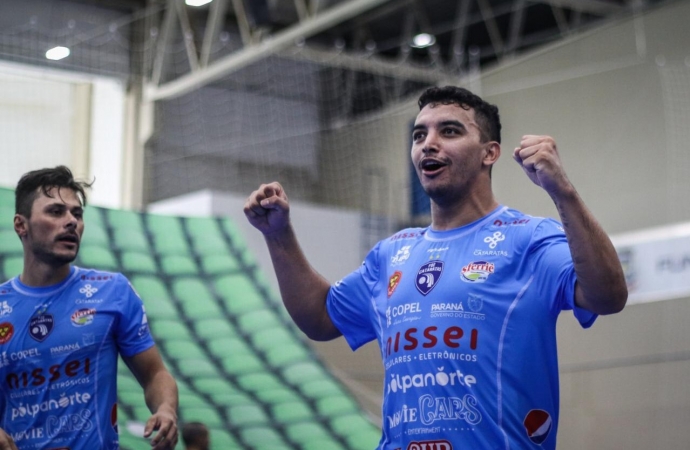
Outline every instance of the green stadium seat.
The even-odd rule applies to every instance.
[[[310,381],[312,382],[301,384],[298,389],[307,397],[313,399],[318,399],[324,397],[339,395],[343,394],[343,390],[341,386],[331,379],[325,378],[325,379]]]
[[[275,328],[283,326],[279,317],[279,316],[272,311],[267,309],[258,310],[249,312],[243,314],[238,317],[238,325],[241,330],[248,334],[251,334],[257,331],[265,329]]]
[[[278,345],[301,345],[295,336],[285,327],[276,327],[270,329],[262,330],[251,335],[251,340],[254,347],[262,351],[267,351]]]
[[[291,441],[301,445],[309,443],[318,442],[330,439],[329,431],[318,423],[312,422],[302,422],[300,423],[290,424],[286,425],[286,434]]]
[[[200,279],[187,277],[175,279],[172,283],[172,291],[179,300],[182,308],[186,316],[193,320],[222,317],[223,313],[215,299],[205,284]]]
[[[215,219],[209,218],[195,218],[186,218],[186,227],[192,242],[193,250],[199,255],[228,254],[229,250],[227,243]]]
[[[238,274],[219,277],[214,283],[217,293],[222,300],[229,312],[236,315],[265,307],[265,302],[255,287],[250,279],[243,275]]]
[[[188,359],[180,360],[177,366],[179,371],[182,375],[191,379],[198,377],[207,377],[212,378],[221,376],[216,367],[208,360],[201,356],[196,359]]]
[[[244,448],[231,434],[226,431],[222,429],[210,429],[211,450],[240,450]]]
[[[102,270],[113,271],[119,270],[119,265],[115,256],[109,249],[98,246],[82,246],[80,249],[78,258],[81,266]]]
[[[15,213],[14,200],[12,205],[0,205],[0,230],[14,230],[14,219]]]
[[[164,319],[179,320],[179,316],[166,287],[158,278],[149,276],[139,276],[135,275],[131,279],[132,284],[142,299],[146,308],[147,315],[153,319]]]
[[[256,397],[263,403],[271,405],[272,404],[299,402],[301,401],[301,397],[295,390],[284,387],[262,390],[255,393]]]
[[[260,406],[253,404],[245,405],[231,406],[227,408],[227,415],[229,422],[235,426],[240,427],[252,426],[268,424],[269,420],[268,416]]]
[[[129,250],[141,253],[150,253],[150,249],[147,237],[144,233],[136,229],[120,228],[113,228],[113,247],[120,250]]]
[[[244,340],[238,337],[229,337],[220,337],[207,341],[207,345],[210,353],[220,359],[222,359],[229,355],[236,354],[247,354],[252,353],[252,349]]]
[[[146,406],[143,392],[140,387],[139,392],[124,390],[120,390],[118,387],[118,403],[129,406],[129,407]]]
[[[201,257],[201,266],[204,272],[208,275],[221,275],[236,272],[241,269],[239,262],[231,255],[209,255]]]
[[[246,391],[254,393],[263,390],[272,390],[286,388],[279,378],[272,374],[268,373],[252,373],[247,375],[237,376],[237,384]]]
[[[81,245],[104,246],[108,247],[110,244],[110,239],[106,230],[104,227],[98,224],[93,224],[85,221],[85,225],[84,232],[82,236]]]
[[[372,431],[379,435],[380,435],[380,429],[370,422],[360,414],[344,414],[346,415],[335,416],[330,422],[331,428],[340,436],[347,437],[355,435],[368,433]]]
[[[152,274],[156,274],[158,270],[155,260],[148,253],[132,252],[123,252],[121,255],[122,270],[129,272],[136,272]]]
[[[325,397],[317,400],[316,405],[317,411],[324,416],[332,416],[336,415],[356,412],[358,408],[357,404],[349,396],[344,395]]]
[[[155,251],[161,255],[178,255],[189,256],[191,252],[186,236],[182,227],[182,224],[179,218],[170,216],[161,216],[150,214],[146,216],[146,220],[152,240]]]
[[[193,325],[198,337],[205,340],[212,340],[229,337],[235,337],[238,333],[234,326],[226,319],[210,318],[212,319],[205,319],[197,320]]]
[[[246,427],[239,430],[242,440],[253,448],[260,449],[277,449],[280,447],[290,448],[289,446],[276,430],[271,427]]]
[[[132,435],[126,430],[126,425],[120,428],[119,438],[120,448],[122,450],[151,450],[150,440],[140,437],[136,437]]]
[[[187,325],[178,321],[165,319],[149,318],[149,325],[152,333],[157,341],[178,340],[192,340],[192,335]]]
[[[105,214],[107,221],[113,230],[118,230],[127,229],[136,231],[142,234],[146,234],[143,226],[142,215],[134,211],[109,209],[104,209]]]
[[[191,257],[182,255],[170,255],[161,257],[160,262],[162,271],[165,275],[174,276],[197,275],[199,270],[197,265]]]
[[[21,242],[14,229],[8,229],[4,230],[0,230],[0,254],[23,254],[23,246]]]
[[[313,420],[314,415],[312,410],[307,403],[299,401],[276,403],[271,409],[272,416],[276,422],[283,424],[304,421]]]
[[[257,372],[261,372],[266,369],[262,361],[253,353],[230,353],[221,360],[224,371],[228,374],[235,375],[239,375]]]
[[[327,440],[323,439],[318,442],[314,442],[304,443],[302,446],[302,450],[348,450],[343,445],[336,441],[331,439]],[[375,445],[372,445],[369,450],[375,448]]]
[[[308,360],[310,357],[310,353],[304,346],[288,343],[284,344],[278,343],[274,347],[269,349],[265,354],[267,362],[274,368],[279,368],[294,363]]]
[[[83,218],[86,228],[91,228],[89,227],[95,226],[105,230],[106,226],[102,212],[103,212],[103,208],[88,205],[84,209]]]
[[[199,392],[209,395],[216,405],[225,406],[250,405],[256,403],[251,397],[234,386],[224,378],[198,378],[191,381]]]
[[[181,419],[185,422],[197,421],[205,424],[210,428],[223,428],[225,424],[221,416],[214,408],[208,407],[193,407],[191,408],[186,408],[180,411]]]
[[[3,278],[6,280],[12,278],[17,275],[21,274],[23,270],[23,256],[4,256],[2,263]]]
[[[245,240],[235,222],[231,219],[227,217],[221,217],[220,222],[221,228],[229,238],[234,249],[238,250],[242,250],[246,249],[246,244]]]
[[[367,431],[363,431],[357,434],[346,437],[346,441],[352,450],[370,450],[378,445],[381,437],[381,431],[374,429]]]
[[[306,362],[301,362],[290,365],[283,369],[283,375],[288,382],[294,385],[299,385],[316,381],[328,378],[327,374],[322,366],[312,361],[308,361]]]
[[[204,399],[197,395],[192,393],[179,393],[179,408],[184,409],[198,407],[206,407],[208,403]]]
[[[119,375],[117,379],[117,386],[118,392],[134,392],[138,393],[143,396],[143,392],[142,388],[138,382],[134,377],[129,371],[123,361],[122,366],[124,366],[126,372],[123,372],[123,375]]]
[[[177,361],[182,360],[195,360],[199,359],[205,355],[204,350],[192,340],[182,340],[170,339],[163,342],[162,343],[168,356],[172,359]]]

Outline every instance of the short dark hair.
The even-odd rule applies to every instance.
[[[491,140],[501,143],[501,126],[498,107],[487,102],[478,96],[466,89],[454,86],[446,86],[444,87],[432,87],[426,90],[419,98],[418,103],[420,110],[429,105],[435,106],[441,104],[445,105],[454,104],[464,109],[474,109],[477,122],[482,132],[482,138],[484,141]]]
[[[207,437],[209,433],[209,431],[206,425],[200,422],[188,422],[183,425],[181,432],[183,442],[186,446],[193,445],[198,445],[199,441]]]
[[[86,206],[86,196],[85,189],[91,187],[92,183],[75,180],[71,171],[68,167],[62,165],[54,168],[48,168],[36,170],[27,173],[22,176],[17,185],[15,192],[15,213],[30,218],[34,200],[37,198],[39,190],[48,197],[52,197],[48,192],[53,188],[67,188],[73,190],[79,197],[83,206]]]

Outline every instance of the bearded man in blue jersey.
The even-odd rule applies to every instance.
[[[556,350],[556,319],[562,310],[572,310],[583,327],[590,327],[597,315],[620,312],[627,301],[627,288],[615,249],[566,176],[552,137],[525,135],[512,155],[532,181],[545,190],[555,203],[561,221],[530,216],[497,203],[491,188],[491,168],[501,155],[499,109],[463,88],[430,88],[419,99],[420,110],[413,128],[411,158],[422,186],[431,199],[431,226],[405,229],[375,245],[360,268],[332,286],[311,267],[300,248],[289,220],[289,202],[284,190],[277,182],[259,186],[243,207],[248,220],[263,233],[270,252],[284,302],[294,321],[313,340],[329,340],[343,335],[353,350],[374,339],[379,343],[385,371],[382,436],[378,450],[434,450],[555,448],[559,401],[558,372]]]
[[[32,449],[107,450],[118,449],[116,374],[119,353],[143,387],[146,403],[153,414],[144,426],[146,438],[158,431],[151,441],[152,449],[172,450],[177,442],[177,385],[164,365],[150,334],[142,301],[122,274],[86,269],[71,265],[78,252],[84,227],[83,212],[86,202],[85,188],[90,185],[75,180],[67,166],[31,171],[21,178],[16,189],[16,213],[13,225],[24,247],[24,266],[21,274],[0,286],[0,302],[3,306],[0,321],[0,450]]]

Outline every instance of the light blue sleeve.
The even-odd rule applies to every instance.
[[[378,259],[381,243],[378,243],[369,253],[360,267],[338,282],[331,286],[327,299],[327,309],[333,323],[341,332],[352,349],[356,349],[377,337],[375,320],[376,320],[373,301],[375,296],[375,292],[379,279],[380,268]]]
[[[564,231],[560,223],[552,219],[545,219],[535,228],[530,246],[530,257],[535,263],[534,271],[540,292],[550,293],[551,309],[555,315],[565,310],[573,310],[575,316],[583,328],[589,328],[597,318],[597,314],[575,306],[575,285],[577,281],[571,254]]]
[[[129,357],[133,356],[146,350],[154,346],[154,342],[149,329],[148,321],[142,301],[129,282],[123,275],[119,275],[121,278],[120,282],[121,286],[118,290],[119,297],[122,305],[116,331],[116,340],[119,352],[124,356]]]

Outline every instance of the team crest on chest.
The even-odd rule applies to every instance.
[[[439,260],[434,260],[422,265],[418,271],[416,278],[416,288],[422,295],[426,296],[437,284],[443,272],[444,262]]]
[[[31,318],[29,326],[29,333],[32,338],[40,342],[44,341],[47,337],[52,331],[54,324],[54,320],[52,314],[43,313],[38,315]]]

